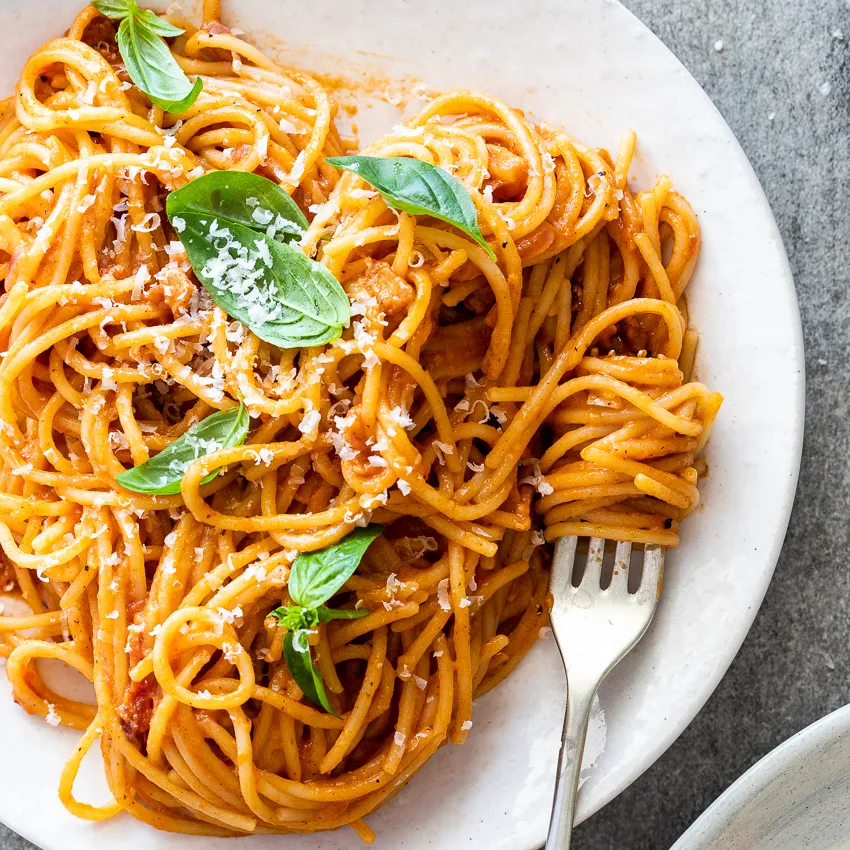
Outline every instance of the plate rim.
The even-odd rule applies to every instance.
[[[781,235],[764,191],[746,154],[723,116],[689,71],[668,47],[633,13],[616,0],[594,0],[600,4],[615,8],[627,23],[655,43],[655,50],[662,50],[684,80],[693,97],[699,97],[719,121],[714,126],[723,128],[725,140],[733,146],[736,158],[743,167],[747,181],[746,191],[758,199],[760,212],[765,216],[764,225],[773,237],[772,251],[782,271],[778,281],[778,295],[791,302],[793,320],[785,330],[793,334],[794,365],[799,372],[794,410],[792,474],[782,494],[781,505],[776,511],[780,518],[771,542],[770,552],[759,560],[771,566],[761,571],[759,586],[748,597],[750,605],[746,615],[735,620],[734,639],[729,641],[723,664],[716,665],[690,710],[681,715],[643,756],[634,762],[635,767],[608,788],[591,807],[579,810],[579,821],[596,812],[640,777],[673,743],[701,710],[727,671],[744,641],[760,608],[778,562],[794,503],[802,453],[805,415],[805,353],[800,312],[790,265]],[[20,824],[5,811],[1,819],[17,832],[39,846],[62,850],[58,845],[40,845],[26,824]],[[522,850],[533,850],[530,844]]]
[[[792,767],[801,760],[816,754],[817,749],[835,736],[847,736],[850,732],[850,703],[827,714],[787,738],[759,759],[725,789],[677,840],[670,850],[704,850],[712,846],[709,842],[722,838],[726,827],[738,814],[747,809],[750,800],[766,790],[770,783],[780,777],[783,769]]]
[[[747,616],[737,621],[740,625],[726,664],[717,668],[712,676],[706,679],[707,685],[697,709],[689,719],[671,726],[671,731],[660,740],[654,752],[642,758],[639,770],[632,778],[622,781],[601,797],[601,802],[587,811],[578,808],[576,825],[594,815],[635,782],[668,750],[698,716],[730,668],[748,635],[760,610],[776,569],[786,537],[796,499],[801,468],[806,414],[806,375],[805,348],[801,313],[792,269],[783,238],[768,198],[749,157],[728,122],[699,82],[674,52],[639,18],[619,0],[601,0],[617,7],[651,40],[657,43],[676,63],[678,72],[698,89],[694,96],[699,96],[720,121],[744,165],[750,190],[756,193],[763,208],[767,213],[767,224],[774,237],[774,252],[783,270],[784,295],[791,301],[794,308],[794,351],[797,356],[794,365],[798,368],[800,376],[796,395],[794,431],[795,439],[792,477],[783,494],[784,514],[777,528],[767,560],[773,563],[771,568],[765,571],[757,599],[753,596],[753,602]]]

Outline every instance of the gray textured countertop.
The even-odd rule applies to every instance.
[[[759,175],[778,221],[793,268],[802,310],[807,357],[807,422],[802,472],[796,504],[779,566],[763,606],[737,659],[701,713],[669,751],[623,794],[576,831],[575,850],[665,850],[734,779],[788,736],[850,700],[850,617],[846,600],[850,598],[850,400],[850,264],[845,253],[850,227],[850,0],[760,0],[624,0],[625,4],[666,42],[705,88],[736,133]],[[30,850],[32,845],[0,826],[0,850]]]

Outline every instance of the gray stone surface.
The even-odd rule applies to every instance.
[[[788,736],[848,701],[850,660],[850,520],[850,262],[846,253],[850,232],[850,0],[628,0],[624,4],[658,34],[704,86],[737,135],[757,171],[778,220],[793,267],[803,316],[808,374],[806,438],[800,486],[788,536],[775,577],[752,630],[734,664],[701,713],[671,749],[633,786],[576,831],[574,850],[665,850],[736,777]],[[0,850],[28,850],[32,846],[0,826]]]

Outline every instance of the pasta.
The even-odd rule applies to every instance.
[[[205,22],[170,45],[180,69],[204,82],[198,99],[180,114],[164,112],[131,82],[115,44],[115,24],[87,6],[67,32],[31,56],[0,122],[0,348],[0,539],[3,583],[32,613],[0,616],[0,650],[16,699],[26,711],[83,732],[60,782],[60,799],[77,816],[97,821],[125,812],[159,829],[202,835],[318,831],[349,825],[368,843],[375,837],[363,818],[396,793],[443,743],[463,743],[472,726],[473,701],[512,673],[547,623],[550,544],[566,534],[676,546],[679,524],[697,505],[702,451],[722,398],[691,378],[697,339],[683,298],[699,252],[699,226],[689,205],[663,176],[649,191],[633,193],[627,180],[636,137],[627,135],[615,160],[485,94],[463,91],[435,96],[416,117],[361,151],[364,156],[412,158],[444,169],[468,191],[489,249],[444,220],[401,210],[359,176],[324,161],[354,150],[335,128],[336,104],[319,83],[304,72],[279,66],[222,25],[216,3],[205,3]],[[337,340],[307,348],[277,348],[226,313],[202,287],[165,207],[168,194],[215,170],[255,172],[283,187],[310,220],[299,247],[339,280],[351,306],[351,320]],[[333,713],[308,700],[283,655],[284,626],[270,613],[291,601],[289,578],[298,554],[323,551],[369,523],[385,526],[332,603],[353,617],[318,624],[309,643]],[[243,406],[252,419],[246,442],[209,452],[191,463],[174,494],[141,493],[122,488],[117,476],[148,461],[208,417]],[[97,807],[74,797],[74,780],[83,755],[99,741],[113,802]],[[59,659],[93,682],[95,707],[52,692],[38,672],[41,659]]]

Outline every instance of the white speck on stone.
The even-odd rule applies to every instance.
[[[825,81],[818,86],[819,93],[824,96],[828,96],[831,91],[831,84],[829,81]]]
[[[722,51],[724,47],[724,43],[722,39],[719,39],[714,42],[714,47],[715,51],[720,52]]]

